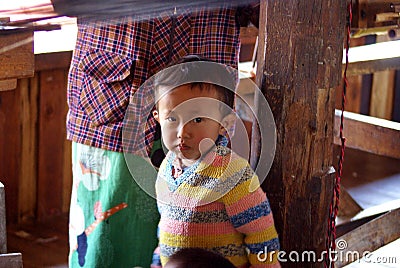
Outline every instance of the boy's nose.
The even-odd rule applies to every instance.
[[[180,138],[188,138],[190,137],[190,133],[189,129],[188,124],[184,124],[184,125],[179,127],[177,134],[177,137]]]

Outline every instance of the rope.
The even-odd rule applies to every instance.
[[[343,77],[342,99],[341,108],[340,129],[339,134],[341,142],[341,150],[338,162],[338,170],[336,173],[334,189],[334,194],[333,194],[329,210],[328,234],[327,235],[326,246],[327,252],[325,262],[325,267],[334,267],[334,259],[332,258],[332,254],[336,249],[336,218],[338,213],[340,197],[340,187],[342,175],[345,150],[345,143],[346,139],[343,135],[344,119],[344,113],[346,101],[346,92],[348,87],[347,72],[349,62],[348,57],[349,50],[350,46],[351,24],[352,20],[352,0],[348,5],[348,15],[346,28],[347,28],[345,55],[346,59],[345,67]]]

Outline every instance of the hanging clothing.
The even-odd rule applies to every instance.
[[[72,146],[73,184],[71,199],[69,231],[70,249],[69,263],[70,267],[148,267],[152,256],[152,252],[157,244],[156,234],[157,224],[159,218],[155,200],[138,186],[129,171],[123,154],[81,144],[73,142]],[[142,173],[155,179],[156,173],[150,164],[147,168],[142,164]]]
[[[78,21],[78,38],[72,61],[68,79],[69,85],[68,97],[69,111],[67,123],[67,138],[76,142],[108,150],[121,152],[123,148],[121,141],[123,121],[126,109],[130,99],[141,85],[151,76],[171,63],[189,54],[196,54],[237,69],[240,42],[239,37],[240,28],[236,20],[236,10],[223,8],[213,11],[199,11],[195,13],[190,13],[186,10],[178,10],[178,15],[164,14],[169,16],[142,21],[135,21],[131,18],[127,17],[112,21]],[[156,123],[154,118],[150,115],[143,144],[150,154]]]

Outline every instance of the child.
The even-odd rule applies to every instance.
[[[183,248],[173,254],[170,258],[168,262],[163,268],[188,268],[186,267],[195,268],[236,268],[233,264],[219,254],[206,250],[199,248]]]
[[[159,242],[161,262],[164,266],[172,254],[183,248],[196,247],[218,252],[237,267],[247,267],[252,264],[256,267],[280,267],[275,255],[270,252],[279,250],[279,242],[268,200],[259,183],[258,177],[250,167],[247,161],[236,154],[227,147],[226,133],[232,126],[232,111],[234,92],[228,88],[234,89],[235,81],[226,67],[219,64],[203,61],[199,58],[191,57],[189,61],[175,65],[158,74],[155,84],[157,103],[153,116],[161,124],[163,142],[169,151],[160,167],[156,184],[157,201],[161,217],[159,225]],[[269,254],[265,262],[256,257],[261,254]]]

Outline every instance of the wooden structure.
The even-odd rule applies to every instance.
[[[35,74],[33,78],[18,79],[16,90],[2,92],[0,96],[1,104],[1,114],[0,128],[5,130],[1,133],[12,133],[12,135],[4,135],[0,141],[0,159],[5,168],[0,168],[0,176],[7,188],[6,203],[8,204],[7,219],[10,224],[35,220],[44,221],[46,218],[68,212],[72,179],[70,142],[66,140],[65,120],[67,112],[66,92],[67,76],[72,53],[67,51],[59,53],[35,55]]]
[[[345,33],[346,1],[322,0],[282,1],[262,0],[259,35],[257,81],[272,109],[276,121],[278,142],[274,164],[264,186],[272,205],[283,249],[287,252],[310,250],[320,253],[325,247],[329,203],[333,194],[334,172],[334,158],[332,142],[337,135],[338,118],[334,110],[338,99],[335,93],[340,91],[342,60],[342,46]],[[7,221],[14,224],[33,220],[39,222],[68,212],[71,186],[70,142],[65,140],[66,94],[66,85],[71,52],[56,53],[35,55],[34,77],[17,79],[16,90],[0,92],[0,133],[11,133],[0,140],[0,178],[7,186]],[[355,112],[346,114],[345,135],[348,139],[348,146],[357,149],[400,159],[398,123],[378,120],[370,121],[370,117],[360,116],[362,75],[400,68],[398,58],[358,63],[351,63],[349,69],[352,92],[348,97],[348,111]],[[369,228],[360,230],[350,227],[339,235],[347,235],[349,241],[355,244],[354,235],[362,235],[368,243],[358,248],[371,250],[399,237],[398,229],[393,228],[385,236],[384,243],[372,245],[377,236],[368,236],[367,232],[380,226],[391,226],[399,211],[389,212],[385,211],[379,219],[374,216],[374,222],[364,219],[357,227],[367,223]],[[375,93],[369,95],[371,116],[374,111],[381,111],[394,106],[393,74],[377,74],[383,79],[391,76],[392,83],[385,86],[388,90],[392,85],[392,94],[387,94],[384,101]],[[302,263],[283,263],[287,267],[323,267],[322,263]],[[361,6],[367,11],[379,1],[358,0],[357,7]],[[256,38],[251,35],[247,44],[249,48]],[[372,28],[371,24],[360,24],[357,28]],[[379,86],[371,83],[371,93]],[[362,209],[354,203],[354,212]],[[382,145],[381,138],[391,142]],[[361,14],[361,9],[355,9],[356,14]],[[373,7],[373,11],[379,11],[379,7]],[[363,142],[357,143],[361,136]]]
[[[0,35],[0,92],[15,89],[17,85],[17,79],[33,76],[34,57],[33,50],[33,31],[28,30],[21,33],[13,34],[4,34]],[[20,253],[7,253],[6,212],[6,195],[4,185],[0,182],[0,268],[22,268],[22,257]],[[8,178],[7,174],[0,174],[0,181],[2,181],[8,186]],[[8,133],[7,125],[1,125],[0,129],[0,133],[4,134]],[[9,115],[7,114],[0,114],[3,122]],[[9,193],[7,190],[7,196],[12,197],[12,186]],[[0,161],[7,163],[6,159],[0,158]],[[0,142],[2,146],[5,139],[2,138]],[[6,170],[6,168],[2,168],[2,170]],[[2,103],[0,98],[0,104]]]
[[[267,186],[265,189],[270,199],[280,237],[282,249],[286,252],[312,250],[319,256],[325,249],[325,242],[327,231],[329,205],[333,194],[334,176],[332,147],[334,107],[335,103],[334,93],[340,82],[341,65],[346,9],[344,1],[317,0],[313,1],[268,1],[262,1],[260,22],[265,21],[264,27],[260,27],[259,40],[257,78],[262,90],[272,109],[277,127],[277,150],[274,163],[266,181]],[[322,263],[292,262],[287,267],[321,267]]]
[[[34,65],[33,44],[33,31],[27,31],[15,34],[0,34],[0,41],[0,91],[11,90],[16,88],[18,78],[31,77],[33,76]]]

